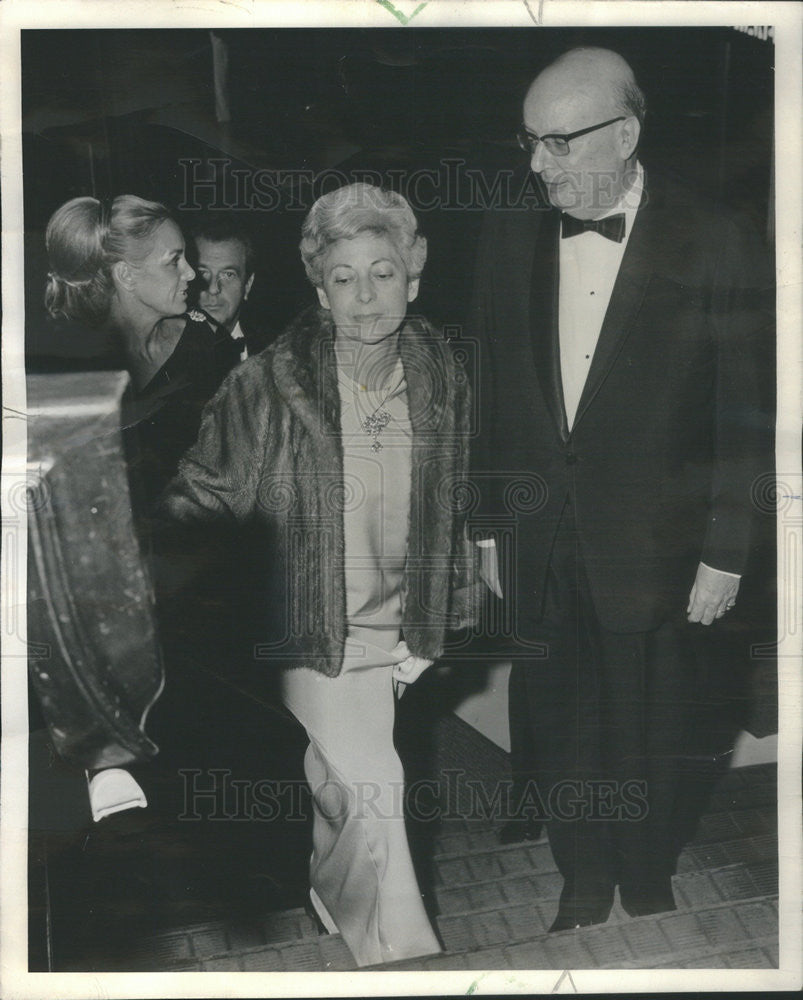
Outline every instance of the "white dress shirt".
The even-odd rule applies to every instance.
[[[619,269],[625,251],[641,197],[643,185],[643,169],[638,162],[632,184],[615,205],[600,218],[624,211],[626,227],[624,240],[620,244],[596,232],[588,231],[559,241],[559,336],[562,383],[568,427],[572,427]]]
[[[559,341],[564,401],[568,424],[571,429],[616,278],[641,197],[643,186],[643,169],[638,162],[633,183],[613,208],[605,216],[624,211],[626,222],[625,238],[619,244],[593,232],[587,232],[559,241]],[[480,547],[496,546],[493,538],[477,541]]]
[[[625,217],[625,236],[620,244],[594,231],[588,231],[559,241],[559,341],[562,384],[568,427],[572,428],[615,283],[642,196],[644,175],[642,165],[637,162],[632,183],[616,204],[599,218],[623,212]],[[502,597],[493,553],[489,556],[495,565],[487,570],[496,586],[481,568],[481,574],[493,591]],[[719,575],[740,580],[740,575],[701,564]],[[495,540],[491,538],[477,541],[479,547],[495,550]]]
[[[625,236],[620,244],[592,230],[559,241],[559,337],[562,383],[568,427],[572,428],[614,286],[640,202],[643,188],[643,168],[638,161],[632,184],[613,207],[599,218],[623,212],[625,217]],[[725,576],[740,579],[740,575],[708,567]]]
[[[230,335],[233,340],[241,340],[241,345],[240,360],[243,361],[249,357],[245,336],[238,320],[233,329],[231,330]]]

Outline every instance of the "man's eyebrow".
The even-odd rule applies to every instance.
[[[232,270],[239,271],[241,270],[238,264],[234,263],[229,263],[218,266],[218,270]],[[199,267],[206,268],[211,270],[212,266],[202,260],[199,260],[198,265]]]

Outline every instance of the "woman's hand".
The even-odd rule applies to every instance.
[[[412,655],[405,641],[401,640],[390,654],[397,661],[391,670],[394,683],[406,685],[414,682],[435,661]]]

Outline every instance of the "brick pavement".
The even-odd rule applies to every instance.
[[[774,968],[778,964],[777,858],[774,767],[762,765],[733,772],[724,779],[692,844],[684,851],[674,883],[678,911],[630,919],[617,901],[607,924],[553,934],[546,933],[556,910],[561,883],[546,840],[526,845],[499,846],[496,840],[492,821],[445,819],[435,840],[435,898],[439,913],[437,924],[445,946],[445,954],[383,967],[396,970],[646,968]],[[140,941],[130,963],[131,970],[334,971],[354,969],[354,962],[339,935],[320,936],[303,910],[295,909],[237,926],[221,923],[191,926]]]

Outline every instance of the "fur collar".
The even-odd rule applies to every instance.
[[[425,320],[413,316],[404,322],[399,342],[407,386],[409,416],[413,433],[407,567],[402,584],[405,638],[412,653],[433,659],[442,653],[449,612],[453,564],[463,531],[454,512],[456,492],[465,475],[465,434],[467,385],[456,369],[449,345]],[[290,412],[308,432],[295,443],[300,450],[296,459],[331,482],[342,482],[343,460],[333,327],[329,312],[316,307],[303,312],[275,344],[272,368],[275,385]],[[345,578],[338,583],[336,602],[338,622],[332,639],[342,657],[341,616],[345,630]],[[335,551],[343,553],[342,525],[335,530]],[[321,669],[329,674],[341,668],[331,657]]]
[[[336,362],[334,350],[334,328],[329,310],[314,305],[302,313],[275,343],[273,370],[277,388],[292,411],[315,435],[329,435],[340,430],[340,404],[336,379]],[[414,435],[428,436],[433,434],[451,436],[454,431],[450,349],[441,336],[421,317],[407,317],[400,333],[400,353],[407,383],[409,410]]]

